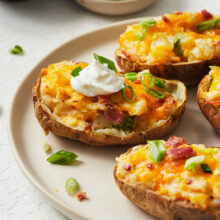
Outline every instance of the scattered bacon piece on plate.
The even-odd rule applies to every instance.
[[[78,192],[76,195],[77,199],[80,201],[82,201],[86,199],[86,192]]]
[[[167,150],[167,153],[168,157],[172,159],[173,160],[187,159],[196,155],[196,153],[194,152],[192,147],[182,147],[178,148],[171,148]]]
[[[184,139],[184,138],[173,136],[172,136],[166,141],[166,145],[169,146],[176,148],[177,147],[181,145],[186,143]]]
[[[205,19],[209,19],[213,17],[213,15],[209,12],[206,10],[202,10],[201,13]]]

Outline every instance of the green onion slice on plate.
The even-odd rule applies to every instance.
[[[53,164],[63,165],[67,165],[73,162],[77,157],[77,155],[75,153],[64,150],[59,150],[61,151],[58,151],[50,156],[47,160],[49,162]]]

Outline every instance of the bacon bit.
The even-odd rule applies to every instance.
[[[104,96],[99,96],[98,99],[98,103],[105,106],[112,106],[112,104],[109,98],[110,97]]]
[[[201,13],[205,19],[209,19],[213,17],[213,15],[209,12],[206,10],[202,10]]]
[[[162,20],[167,23],[169,23],[170,20],[164,15],[162,15]]]
[[[210,199],[214,199],[214,198],[211,194]]]
[[[214,29],[214,31],[216,35],[220,35],[220,30],[218,29]],[[215,46],[219,45],[219,41],[215,41],[214,43],[214,47]]]
[[[192,147],[181,147],[179,148],[171,148],[167,150],[167,154],[170,159],[174,160],[187,159],[196,155],[196,153],[194,152]]]
[[[92,121],[88,120],[86,121],[87,125],[85,126],[85,130],[91,130],[92,125]]]
[[[174,147],[175,148],[181,145],[186,143],[184,139],[180,137],[172,136],[166,141],[166,146]]]
[[[187,179],[186,182],[189,186],[193,181],[192,179]]]
[[[137,84],[141,84],[141,79],[138,79],[133,82],[133,83]]]
[[[130,164],[126,164],[123,166],[126,171],[130,171],[131,169],[131,165]]]
[[[182,12],[178,11],[173,13],[176,15],[179,15],[184,14]]]
[[[79,192],[76,194],[76,198],[77,196],[78,201],[82,201],[86,199],[86,192]]]
[[[147,166],[148,169],[153,170],[154,169],[154,165],[152,163],[148,163]]]
[[[125,51],[120,52],[127,58],[130,59],[132,57]]]

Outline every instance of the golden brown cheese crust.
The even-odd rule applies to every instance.
[[[212,65],[220,66],[220,57],[218,58],[214,58],[210,60],[197,62],[191,62],[171,63],[163,65],[149,65],[145,63],[143,63],[137,60],[132,60],[125,56],[120,48],[118,48],[115,53],[116,60],[120,68],[125,72],[138,72],[147,69],[149,69],[152,74],[159,77],[167,79],[175,79],[183,82],[186,86],[190,86],[197,85],[200,81],[204,75],[206,75],[209,70],[209,66]]]
[[[126,145],[139,144],[145,142],[146,139],[159,139],[172,130],[177,126],[185,109],[186,99],[186,89],[183,95],[184,100],[182,104],[176,110],[165,122],[158,126],[143,132],[131,132],[124,136],[117,136],[97,131],[91,130],[80,131],[72,128],[63,123],[59,121],[57,117],[53,115],[50,111],[42,102],[40,92],[40,88],[42,73],[37,81],[33,86],[32,93],[35,113],[38,120],[46,135],[51,132],[59,136],[65,137],[95,146],[118,145]]]
[[[217,220],[220,215],[217,209],[213,209],[205,211],[198,209],[194,208],[192,204],[186,201],[174,201],[165,196],[158,196],[154,191],[150,190],[143,184],[130,184],[125,182],[118,179],[116,175],[117,164],[114,169],[114,178],[118,186],[123,194],[132,202],[136,205],[152,215],[162,220]]]
[[[209,77],[209,75],[206,75],[199,84],[197,92],[197,101],[201,110],[202,111],[204,115],[212,125],[215,129],[218,134],[220,134],[220,109],[218,106],[214,106],[208,103],[208,102],[202,95],[202,93],[208,91],[210,86]]]

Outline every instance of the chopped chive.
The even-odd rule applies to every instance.
[[[82,68],[80,67],[78,67],[74,69],[71,73],[72,76],[75,77],[79,76],[80,71],[82,71]]]
[[[182,36],[181,34],[177,34],[176,38],[174,40],[174,46],[173,44],[175,54],[178,56],[182,56],[183,52],[180,44]]]
[[[203,163],[205,164],[202,164],[200,165],[204,173],[212,173],[212,171],[209,166],[210,165]]]
[[[17,45],[15,45],[14,48],[10,49],[9,52],[10,54],[19,55],[23,53],[23,50],[21,46]]]
[[[127,130],[129,131],[133,131],[134,127],[134,117],[130,116],[126,116],[128,117],[124,117],[123,121],[119,124],[113,124],[112,127],[115,128],[127,131]]]

